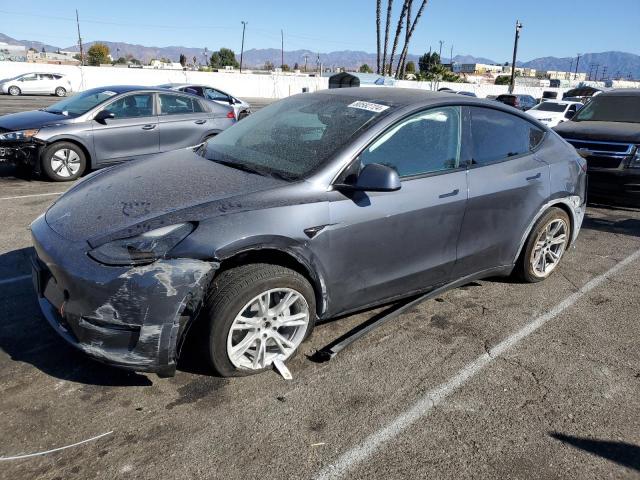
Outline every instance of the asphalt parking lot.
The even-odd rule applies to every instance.
[[[319,325],[301,353],[288,363],[294,379],[288,382],[274,372],[244,378],[224,379],[214,376],[196,355],[187,355],[174,378],[124,372],[92,361],[65,344],[41,318],[29,276],[30,235],[27,227],[68,185],[20,177],[8,166],[0,170],[0,456],[0,478],[82,479],[87,478],[283,478],[441,478],[540,478],[563,479],[640,478],[640,210],[590,206],[578,241],[549,280],[533,285],[502,279],[475,282],[416,307],[358,341],[328,363],[313,363],[308,356],[380,310],[371,311]],[[0,98],[0,114],[42,106],[54,97]],[[76,444],[68,448],[34,456],[28,456]]]

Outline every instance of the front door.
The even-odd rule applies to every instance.
[[[199,100],[193,96],[160,93],[159,98],[159,107],[160,151],[164,152],[197,145],[201,142],[206,133],[212,128],[212,122],[211,115],[205,112]]]
[[[454,275],[460,277],[496,267],[511,265],[514,261],[524,234],[532,220],[549,197],[550,187],[549,166],[535,155],[535,151],[546,135],[540,128],[519,116],[496,109],[480,107],[470,107],[469,137],[472,160],[468,173],[469,198],[458,247],[458,259]]]
[[[124,96],[105,106],[105,109],[115,114],[115,119],[107,119],[104,124],[93,121],[93,133],[96,165],[133,159],[142,156],[159,152],[159,137],[158,118],[155,112],[153,93],[138,93]]]
[[[370,163],[384,164],[396,169],[403,185],[399,191],[379,193],[359,192],[347,194],[336,191],[330,193],[330,225],[328,233],[331,247],[330,258],[323,260],[334,281],[328,287],[330,298],[329,307],[333,314],[425,289],[449,281],[456,258],[456,245],[465,207],[467,191],[465,167],[460,165],[461,116],[459,107],[443,107],[426,110],[402,120],[379,137],[363,151],[343,176]]]

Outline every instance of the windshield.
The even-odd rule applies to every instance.
[[[531,109],[534,110],[549,112],[564,112],[568,104],[560,103],[548,102],[544,102]]]
[[[600,95],[592,98],[590,102],[585,105],[573,119],[575,121],[594,121],[619,122],[640,123],[640,96],[602,96]]]
[[[104,88],[98,88],[86,91],[51,105],[43,110],[52,113],[56,113],[68,116],[78,116],[85,113],[109,99],[118,93]]]
[[[259,111],[219,134],[207,143],[204,155],[208,159],[246,170],[251,170],[292,180],[304,178],[318,169],[337,151],[351,140],[355,134],[385,116],[391,109],[380,102],[375,103],[359,101],[356,97],[326,94],[316,95],[301,94],[277,102]]]

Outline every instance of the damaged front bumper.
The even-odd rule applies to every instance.
[[[86,254],[87,245],[83,242],[72,242],[62,237],[52,230],[41,215],[31,226],[36,255],[32,263],[33,280],[42,312],[53,328],[69,343],[95,359],[108,364],[137,371],[152,372],[167,376],[174,374],[182,340],[191,320],[196,316],[218,264],[192,259],[164,259],[145,266],[129,267],[112,267],[97,263]]]
[[[0,162],[12,163],[18,165],[22,165],[37,166],[40,153],[41,145],[32,141],[23,142],[11,141],[13,142],[4,141],[0,143]]]

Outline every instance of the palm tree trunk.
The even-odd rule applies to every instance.
[[[392,48],[389,62],[390,68],[390,75],[393,75],[393,61],[397,48],[400,35],[402,31],[404,19],[406,15],[408,7],[412,0],[404,0],[403,6],[399,20],[397,26],[393,44]]]
[[[376,73],[380,73],[381,49],[381,29],[380,31],[381,25],[381,0],[377,0],[376,5],[376,26],[377,48],[377,64]]]
[[[388,43],[390,22],[391,20],[392,6],[393,0],[388,0],[386,20],[385,36],[384,41],[383,60],[382,58],[381,72],[384,76],[386,73],[386,62]]]
[[[407,11],[407,20],[405,32],[405,46],[408,42],[409,38],[409,31],[411,23],[411,12],[412,2],[410,2]],[[399,63],[399,72],[400,70],[399,78],[404,78],[405,66],[405,57],[401,56]]]
[[[403,72],[404,70],[404,62],[406,58],[408,51],[408,47],[416,26],[426,6],[427,6],[428,0],[422,0],[422,3],[412,24],[410,29],[409,29],[401,55],[401,59],[403,63]]]

